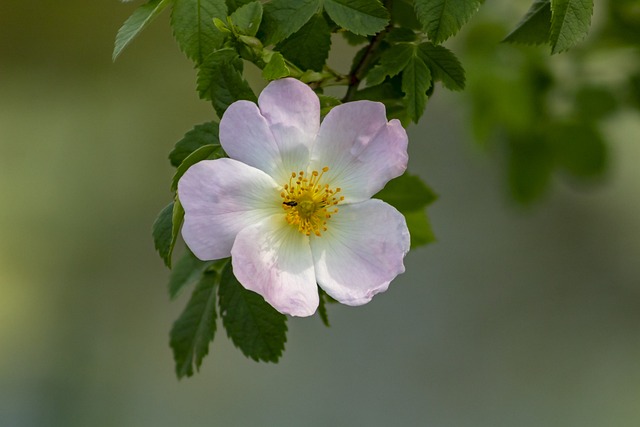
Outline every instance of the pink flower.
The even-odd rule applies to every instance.
[[[182,235],[189,248],[201,260],[214,260],[231,256],[234,274],[244,287],[258,293],[278,311],[295,316],[309,316],[315,312],[319,303],[317,284],[333,298],[347,305],[361,305],[370,301],[374,295],[387,289],[391,280],[404,271],[403,259],[409,249],[410,237],[403,214],[381,200],[371,199],[389,180],[403,174],[407,164],[407,135],[398,120],[387,121],[383,104],[369,101],[350,102],[333,108],[320,125],[320,110],[318,97],[308,86],[294,79],[282,79],[271,83],[262,91],[257,104],[239,100],[228,107],[220,122],[220,141],[229,158],[202,161],[192,166],[179,181],[178,194],[185,211]]]

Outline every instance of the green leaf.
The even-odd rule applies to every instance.
[[[484,0],[415,0],[415,8],[418,20],[429,37],[434,43],[439,44],[458,32],[459,30],[480,7]]]
[[[199,148],[189,155],[180,165],[177,169],[173,177],[171,187],[171,191],[176,191],[177,189],[179,180],[190,167],[199,162],[206,159],[212,159],[217,157],[216,153],[219,147],[215,145],[206,145]]]
[[[286,316],[278,312],[272,307],[258,294],[245,289],[237,280],[233,274],[231,263],[228,263],[222,273],[219,291],[221,317],[228,336],[239,349],[247,356],[257,361],[276,362],[281,357],[286,339]]]
[[[443,46],[435,45],[431,43],[423,43],[419,45],[419,54],[431,71],[432,76],[434,81],[441,81],[447,89],[456,91],[465,89],[465,72],[457,58],[453,53]]]
[[[585,37],[590,27],[591,17],[593,13],[593,0],[551,0],[551,9],[552,13],[551,24],[551,28],[549,40],[552,47],[552,54],[558,53],[566,50],[572,47],[579,41]]]
[[[171,268],[171,256],[175,243],[176,237],[173,232],[173,221],[174,201],[164,207],[154,222],[152,229],[152,234],[154,241],[155,248],[167,267]]]
[[[240,7],[230,15],[230,19],[240,34],[251,36],[255,36],[261,23],[263,11],[262,4],[258,1],[253,1],[255,2],[248,3]]]
[[[429,187],[416,175],[405,172],[403,175],[388,182],[384,189],[377,193],[374,197],[382,200],[392,205],[401,212],[407,212],[425,208],[436,200],[437,196],[430,187]]]
[[[548,143],[538,134],[530,133],[511,136],[509,140],[508,174],[511,193],[516,202],[523,204],[529,204],[544,195],[548,189],[554,164],[554,153]]]
[[[213,263],[213,261],[203,261],[197,258],[191,251],[187,249],[180,260],[176,264],[171,272],[169,282],[169,294],[172,299],[178,296],[181,290],[197,281],[201,276]]]
[[[265,66],[262,72],[262,76],[265,80],[270,81],[279,79],[290,75],[290,71],[286,64],[283,56],[278,52],[274,51],[271,55],[269,60]]]
[[[137,8],[133,13],[123,24],[117,33],[112,58],[115,61],[125,47],[150,23],[173,1],[171,0],[152,0],[147,3]]]
[[[403,101],[406,107],[407,113],[416,124],[424,111],[427,100],[426,92],[431,87],[431,72],[420,56],[415,55],[415,51],[411,56],[402,73],[402,90],[405,95]]]
[[[199,69],[197,83],[197,87],[201,98],[206,99],[210,99],[219,117],[221,117],[228,106],[235,101],[243,99],[256,102],[257,98],[242,75],[243,63],[234,49],[226,48],[217,51],[207,57]]]
[[[228,13],[233,13],[235,10],[244,5],[252,2],[256,0],[226,0],[227,7],[228,9]]]
[[[331,34],[330,29],[324,17],[320,14],[316,14],[298,31],[279,44],[276,48],[289,60],[294,64],[304,70],[308,70],[321,71],[327,59],[331,45]]]
[[[514,30],[505,37],[504,42],[520,43],[525,44],[544,44],[548,43],[551,26],[551,5],[550,0],[536,0]]]
[[[209,145],[216,145],[220,147],[220,157],[224,156],[219,140],[219,126],[217,122],[211,121],[196,126],[191,130],[185,134],[183,138],[177,142],[174,148],[169,155],[170,162],[174,167],[178,167],[191,153],[204,146]]]
[[[414,45],[407,43],[400,43],[391,46],[390,48],[382,52],[379,62],[375,67],[370,70],[366,77],[367,79],[367,86],[374,86],[382,83],[387,76],[392,77],[398,74],[404,69],[415,54],[415,50]]]
[[[422,210],[411,211],[403,213],[410,233],[411,243],[411,249],[434,242],[436,239],[429,220],[423,208]]]
[[[319,299],[318,314],[321,320],[326,327],[330,327],[326,305],[328,296],[325,291],[319,288]]]
[[[203,359],[208,353],[209,343],[213,341],[216,329],[216,296],[215,287],[218,280],[217,273],[212,271],[203,274],[184,311],[174,324],[170,334],[170,345],[173,350],[177,376],[181,378],[185,376],[192,376],[194,372],[193,367],[200,368]]]
[[[332,20],[341,27],[358,35],[373,35],[383,30],[389,22],[389,15],[387,11],[378,0],[324,0],[324,9]]]
[[[390,13],[391,11],[391,18],[394,24],[395,24],[400,28],[415,30],[421,29],[422,26],[417,19],[414,9],[413,0],[394,0],[391,4]]]
[[[275,44],[283,40],[299,30],[320,8],[321,0],[272,0],[264,5],[264,11],[262,24],[260,30],[265,45]]]
[[[599,177],[605,172],[608,158],[606,142],[595,127],[587,123],[573,122],[569,123],[556,123],[551,125],[546,132],[546,139],[555,152],[555,157],[560,167],[575,176],[586,178]]]
[[[174,4],[171,17],[171,26],[175,37],[182,51],[197,64],[201,64],[208,55],[221,46],[224,36],[213,24],[213,18],[226,19],[227,11],[225,0],[174,0]]]
[[[320,102],[320,112],[322,117],[326,116],[331,109],[336,106],[341,104],[341,101],[337,98],[321,94],[317,94]]]

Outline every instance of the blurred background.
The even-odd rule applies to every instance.
[[[557,174],[543,200],[525,208],[511,201],[499,144],[482,148],[473,142],[469,94],[436,91],[419,126],[410,126],[410,169],[426,180],[441,197],[428,211],[439,242],[410,252],[406,259],[407,272],[368,305],[357,308],[329,306],[330,329],[325,328],[317,317],[290,320],[287,349],[279,365],[255,363],[236,350],[220,329],[199,374],[178,382],[168,342],[168,331],[189,297],[169,302],[166,285],[168,272],[153,248],[150,232],[154,217],[169,200],[172,171],[166,157],[176,141],[195,124],[212,119],[214,110],[195,93],[195,71],[172,39],[165,14],[150,27],[113,63],[110,56],[116,31],[135,7],[112,0],[15,2],[0,0],[0,385],[0,426],[397,426],[640,426],[640,140],[640,117],[636,110],[620,108],[597,123],[608,144],[607,172],[588,186]],[[526,1],[486,6],[469,27],[491,23],[513,27],[529,7]],[[482,69],[462,45],[458,51],[472,84]],[[346,72],[348,53],[336,53],[334,67]],[[567,58],[557,56],[547,59],[550,68],[562,70]],[[620,64],[631,64],[638,46],[620,60]],[[519,49],[496,46],[501,57]],[[489,41],[496,45],[506,31]],[[605,18],[597,12],[595,26]]]

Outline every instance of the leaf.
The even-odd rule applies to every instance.
[[[402,73],[402,90],[405,94],[403,101],[409,115],[416,124],[424,111],[427,100],[426,92],[431,87],[431,72],[420,56],[412,55],[409,60]]]
[[[606,142],[595,127],[587,123],[575,122],[568,123],[555,123],[548,127],[546,134],[546,139],[554,151],[556,160],[561,167],[576,177],[591,178],[600,176],[605,172],[608,158]]]
[[[112,58],[115,61],[125,47],[150,23],[173,1],[171,0],[152,0],[147,3],[137,8],[133,13],[123,24],[117,33]]]
[[[516,202],[523,204],[528,204],[544,195],[548,189],[554,164],[554,155],[552,149],[540,135],[532,133],[513,135],[509,140],[508,174],[511,193]]]
[[[422,210],[411,211],[403,213],[410,233],[411,243],[411,249],[434,242],[436,239],[429,220],[423,208]]]
[[[325,291],[319,288],[319,304],[317,312],[321,320],[326,327],[330,327],[326,305],[328,296]]]
[[[459,30],[480,7],[484,0],[416,0],[414,5],[417,17],[423,28],[429,37],[434,43],[439,44],[458,32]]]
[[[263,11],[261,3],[258,1],[254,1],[240,7],[230,15],[230,19],[240,34],[251,36],[255,36],[261,23]]]
[[[527,44],[548,44],[551,25],[551,5],[550,0],[536,0],[514,30],[505,37],[503,41],[507,42]]]
[[[572,47],[579,41],[585,37],[590,27],[591,17],[593,13],[593,0],[551,0],[551,9],[552,13],[551,22],[551,27],[549,41],[552,47],[552,54],[558,53],[566,50]]]
[[[213,51],[221,46],[224,36],[213,24],[213,18],[226,19],[227,11],[225,0],[174,0],[174,4],[171,17],[171,26],[177,42],[184,53],[197,64],[201,64]]]
[[[419,45],[419,54],[431,71],[432,76],[434,81],[441,81],[447,89],[456,91],[465,89],[465,72],[457,58],[453,53],[443,46],[435,45],[427,42]]]
[[[256,102],[257,98],[242,75],[243,64],[236,51],[229,48],[225,48],[217,51],[207,57],[199,69],[197,83],[197,87],[201,98],[206,99],[210,99],[219,117],[221,117],[228,106],[235,101],[243,99]]]
[[[327,59],[331,45],[331,34],[330,29],[324,17],[320,14],[316,14],[298,31],[276,46],[276,49],[280,51],[284,56],[294,64],[304,70],[308,70],[321,71]]]
[[[174,202],[171,202],[160,212],[153,225],[152,230],[152,234],[154,241],[155,248],[167,267],[171,268],[171,256],[175,243],[177,235],[174,236],[173,225],[173,220]]]
[[[228,263],[222,273],[219,291],[221,317],[228,336],[239,349],[247,356],[256,361],[277,362],[282,354],[286,340],[286,316],[278,312],[272,307],[258,294],[245,289],[237,280],[233,274],[231,263]]]
[[[393,206],[401,212],[407,212],[424,208],[432,203],[437,199],[437,195],[416,175],[405,172],[404,174],[388,182],[384,189],[377,193],[374,197],[382,200]]]
[[[256,0],[226,0],[226,4],[228,9],[228,13],[233,13],[235,10],[244,5],[252,2]]]
[[[181,140],[177,142],[174,148],[169,155],[169,159],[172,166],[177,167],[192,153],[202,146],[209,145],[215,145],[220,146],[219,137],[219,126],[217,122],[211,121],[196,126],[191,130],[187,132]],[[219,148],[222,155],[222,147]]]
[[[189,155],[180,165],[177,169],[173,177],[171,187],[171,191],[176,191],[178,187],[178,183],[180,179],[189,168],[195,164],[203,160],[208,159],[216,158],[216,152],[219,147],[215,145],[206,145],[199,148]]]
[[[413,0],[394,0],[391,4],[390,10],[393,23],[397,25],[397,28],[416,30],[420,29],[422,26],[417,19],[414,9]]]
[[[260,30],[261,37],[265,45],[275,44],[283,40],[299,30],[320,8],[320,0],[275,0],[265,3],[262,24]]]
[[[401,43],[390,46],[390,48],[382,52],[379,62],[375,67],[370,70],[366,77],[367,81],[367,86],[374,86],[382,83],[387,76],[392,77],[400,73],[408,64],[415,52],[414,45],[407,43]]]
[[[265,80],[270,81],[279,79],[290,75],[290,71],[286,64],[283,56],[278,52],[274,51],[271,55],[269,62],[265,66],[262,72],[262,76]]]
[[[383,30],[389,22],[389,15],[387,11],[378,0],[324,0],[324,9],[332,20],[341,27],[357,35],[373,35]]]
[[[203,261],[197,258],[191,251],[187,249],[180,260],[176,264],[171,272],[169,282],[169,296],[173,299],[179,295],[180,291],[200,278],[204,271],[215,263],[212,261]]]
[[[326,116],[329,112],[334,107],[341,104],[340,100],[334,97],[321,94],[317,94],[320,102],[320,113],[322,117]]]
[[[216,296],[215,287],[217,283],[217,273],[212,271],[203,274],[184,311],[174,324],[170,333],[170,345],[173,350],[177,377],[181,378],[185,376],[192,376],[194,372],[193,367],[200,368],[203,358],[208,354],[209,344],[214,339],[216,328]]]

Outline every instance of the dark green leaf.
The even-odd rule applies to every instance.
[[[606,87],[602,86],[585,86],[580,88],[576,95],[576,98],[574,103],[582,120],[587,121],[595,121],[603,118],[613,113],[616,109],[618,105],[618,101],[612,91]]]
[[[347,31],[342,31],[340,32],[345,39],[349,45],[356,46],[369,42],[369,38],[366,36],[357,35],[351,32]]]
[[[419,56],[412,55],[409,61],[406,65],[402,73],[402,91],[405,93],[404,102],[407,112],[413,121],[417,123],[424,111],[427,100],[426,92],[431,87],[431,74],[430,70]]]
[[[402,28],[414,30],[421,29],[421,25],[416,16],[416,12],[414,11],[413,0],[394,0],[391,4],[391,8],[390,10],[393,23]]]
[[[216,145],[206,145],[199,148],[189,155],[180,165],[177,169],[173,177],[171,187],[171,191],[177,191],[178,183],[180,179],[188,169],[196,163],[206,159],[211,159],[216,157],[216,153],[220,147]]]
[[[606,169],[607,157],[607,147],[600,133],[591,125],[584,123],[577,122],[575,123],[557,123],[552,125],[548,128],[546,137],[549,144],[553,149],[559,166],[575,176],[587,178],[601,176]]]
[[[326,305],[328,296],[323,290],[319,288],[319,299],[318,314],[321,320],[326,327],[330,327]]]
[[[184,311],[174,324],[170,334],[170,345],[173,350],[177,376],[181,378],[185,376],[192,376],[194,372],[193,367],[200,368],[203,359],[208,353],[209,343],[213,341],[216,329],[216,294],[215,289],[218,279],[217,274],[213,271],[203,274]]]
[[[585,37],[589,29],[593,12],[593,0],[551,0],[551,8],[552,14],[550,35],[549,40],[552,47],[552,54],[558,53],[566,50],[572,47],[579,41]]]
[[[171,19],[171,25],[175,37],[182,51],[197,64],[202,63],[207,56],[222,45],[223,35],[213,24],[213,18],[226,19],[227,13],[225,0],[174,0],[174,4]]]
[[[385,42],[390,43],[413,42],[418,39],[418,34],[412,30],[408,28],[394,27],[389,32],[385,38]]]
[[[367,86],[374,86],[383,82],[387,76],[392,77],[400,73],[408,64],[414,55],[415,51],[414,45],[407,43],[399,43],[382,52],[379,62],[375,67],[371,69],[367,75]]]
[[[221,318],[228,335],[236,346],[247,356],[257,361],[277,362],[282,354],[286,340],[286,316],[278,312],[272,307],[258,294],[245,289],[237,280],[233,274],[230,262],[223,271],[219,291]]]
[[[434,43],[439,44],[458,32],[458,31],[480,7],[484,0],[415,0],[415,8],[418,20],[429,37]]]
[[[314,14],[320,10],[321,0],[274,0],[265,4],[262,24],[260,30],[265,45],[275,44],[283,40],[299,30]]]
[[[304,70],[309,70],[321,71],[327,59],[331,45],[331,35],[329,27],[322,14],[316,14],[298,31],[282,42],[276,47],[284,56],[294,64]]]
[[[204,271],[214,263],[213,261],[203,261],[197,258],[188,248],[172,270],[170,275],[169,284],[169,294],[172,299],[179,295],[180,291],[187,286],[192,284],[200,278]]]
[[[256,0],[226,0],[227,7],[228,9],[228,13],[232,13],[237,9],[243,5],[244,5],[252,2]]]
[[[320,112],[323,117],[334,107],[341,104],[340,100],[334,97],[329,96],[320,94],[317,95],[320,101],[320,108],[321,108]]]
[[[251,36],[255,36],[261,23],[263,10],[260,1],[254,1],[240,7],[231,14],[230,18],[236,29],[241,34]]]
[[[528,44],[548,44],[551,25],[551,5],[550,0],[536,0],[523,18],[512,32],[506,36],[503,41],[508,42]]]
[[[423,43],[419,45],[419,54],[431,71],[432,76],[434,81],[441,81],[446,88],[452,90],[463,90],[465,86],[465,72],[455,55],[445,47],[428,43]]]
[[[362,35],[373,35],[383,30],[389,21],[389,14],[378,0],[324,0],[324,9],[334,22],[343,28],[355,34]]]
[[[528,204],[539,198],[546,193],[549,185],[554,163],[554,156],[551,148],[539,135],[531,133],[511,137],[509,141],[509,166],[508,171],[510,188],[512,195],[517,202],[524,204]]]
[[[436,240],[431,225],[424,209],[412,211],[402,213],[405,217],[410,234],[411,240],[411,249],[434,242]]]
[[[199,148],[208,145],[215,145],[220,146],[219,137],[219,127],[218,123],[213,121],[197,125],[184,136],[181,140],[177,142],[169,157],[171,163],[174,167],[178,167],[188,156]],[[222,157],[224,153],[220,152],[221,156]]]
[[[290,75],[290,71],[286,64],[283,56],[278,52],[274,51],[271,55],[268,61],[263,70],[262,75],[263,78],[268,81],[276,80]]]
[[[384,189],[377,193],[374,197],[385,201],[393,206],[401,212],[407,212],[422,209],[432,203],[437,199],[437,195],[416,175],[405,172],[403,175],[388,182]]]
[[[173,232],[173,220],[174,202],[172,202],[162,210],[155,221],[152,228],[152,233],[155,247],[167,267],[171,268],[171,255],[175,244],[175,240]]]
[[[137,8],[129,18],[123,23],[116,36],[115,45],[112,57],[114,61],[128,44],[151,22],[171,3],[171,0],[152,0],[147,3]]]

